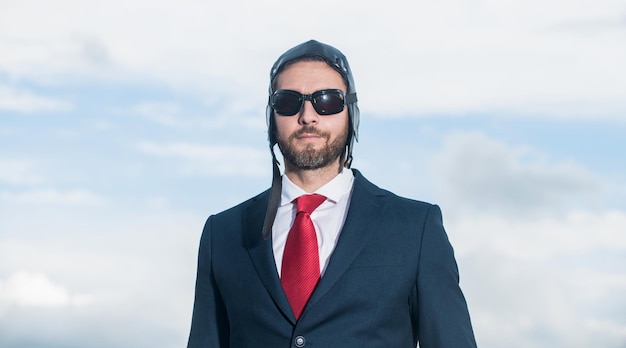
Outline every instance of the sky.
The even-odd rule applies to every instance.
[[[265,110],[270,66],[283,51],[312,38],[338,47],[350,60],[359,99],[361,126],[353,166],[373,182],[400,195],[440,205],[456,257],[478,344],[482,348],[626,347],[626,93],[626,2],[607,0],[358,1],[301,3],[274,1],[74,1],[0,0],[0,348],[171,348],[185,346],[191,320],[198,242],[206,218],[267,189],[271,181],[271,159],[267,144]]]

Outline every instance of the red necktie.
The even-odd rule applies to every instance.
[[[319,253],[316,232],[310,214],[327,199],[320,194],[302,195],[296,199],[297,209],[297,213],[293,224],[289,232],[285,246],[282,262],[281,283],[289,301],[296,318],[299,318],[304,308],[320,277]]]

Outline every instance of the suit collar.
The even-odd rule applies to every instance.
[[[385,195],[385,192],[377,187],[362,176],[358,170],[353,169],[355,176],[355,180],[351,200],[346,219],[334,251],[330,258],[330,260],[324,275],[318,284],[305,309],[312,306],[336,283],[349,267],[362,250],[366,244],[373,231],[377,230],[377,226],[380,222],[380,218],[384,213],[386,209],[386,204],[379,198]]]
[[[379,198],[385,195],[385,191],[380,189],[363,177],[358,170],[353,169],[355,176],[352,196],[346,219],[335,248],[324,275],[319,282],[306,307],[303,314],[319,300],[341,277],[366,244],[372,232],[380,222],[380,218],[386,209],[386,204]],[[269,190],[255,198],[255,202],[246,208],[243,218],[244,234],[244,242],[259,277],[277,306],[290,321],[295,324],[295,318],[282,288],[276,267],[272,249],[271,238],[264,239],[262,233],[264,215],[268,202]]]
[[[245,246],[259,277],[270,295],[277,306],[290,321],[295,324],[296,320],[282,287],[276,267],[272,247],[272,242],[271,238],[265,239],[262,232],[264,216],[268,205],[269,191],[258,196],[253,204],[247,207],[243,214],[244,238]]]

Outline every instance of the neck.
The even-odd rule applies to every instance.
[[[285,175],[296,185],[308,193],[314,192],[337,176],[341,170],[341,167],[338,161],[330,165],[322,168],[314,169],[307,169],[295,168],[288,163],[286,163],[285,170]]]

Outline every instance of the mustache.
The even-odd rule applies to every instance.
[[[321,131],[315,127],[313,126],[304,126],[299,130],[295,132],[290,135],[289,140],[294,139],[304,134],[314,134],[327,140],[330,138],[330,134]]]

